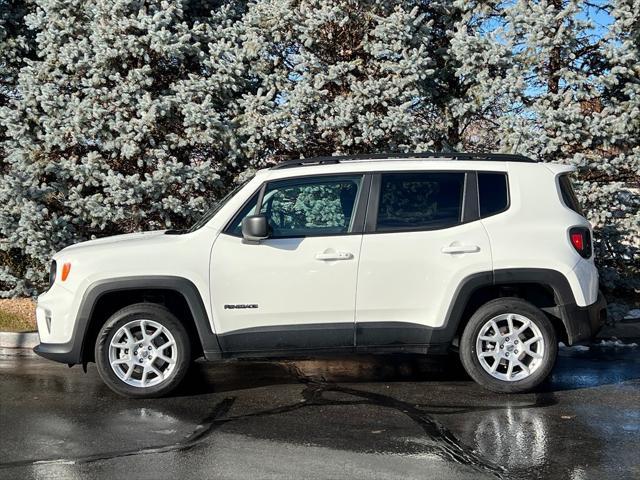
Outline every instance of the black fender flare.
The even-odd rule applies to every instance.
[[[529,283],[548,287],[553,291],[559,314],[571,342],[576,329],[571,317],[571,313],[576,307],[575,299],[567,278],[561,273],[555,270],[539,268],[515,268],[513,269],[499,269],[492,272],[481,272],[473,274],[465,278],[458,287],[448,310],[443,327],[437,336],[443,341],[451,341],[455,336],[468,303],[474,293],[481,288],[489,286]]]
[[[64,344],[40,344],[33,351],[44,357],[71,365],[82,363],[92,317],[99,299],[106,294],[121,291],[144,290],[169,290],[177,292],[184,297],[192,315],[204,355],[208,359],[221,358],[221,351],[217,337],[213,331],[201,295],[194,283],[187,278],[176,276],[130,276],[124,277],[102,279],[91,284],[84,292],[76,317],[70,341]]]

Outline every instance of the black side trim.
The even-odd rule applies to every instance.
[[[407,348],[422,347],[428,347],[432,349],[438,346],[448,347],[456,332],[456,328],[447,324],[443,327],[435,328],[420,324],[395,321],[383,321],[381,322],[362,322],[356,324],[356,345],[358,349],[385,349],[395,352],[404,352]]]
[[[433,329],[421,324],[393,321],[384,321],[380,322],[360,322],[356,323],[356,345],[359,347],[382,346],[388,347],[402,345],[422,345],[430,343],[430,333]]]
[[[273,350],[263,350],[232,352],[227,352],[223,353],[223,358],[228,359],[250,359],[299,358],[313,358],[357,354],[400,354],[441,355],[449,353],[449,344],[440,344],[424,345],[406,345],[384,346],[344,347],[301,349]]]
[[[269,351],[307,350],[334,348],[353,347],[353,340],[354,322],[346,323],[292,324],[241,329],[218,335],[219,342],[225,355],[231,353]]]
[[[243,329],[222,334],[218,337],[223,350],[223,358],[265,358],[281,356],[286,357],[310,357],[320,355],[359,353],[446,353],[449,342],[437,342],[441,337],[438,330],[423,325],[404,322],[394,322],[370,322],[359,324],[357,328],[359,341],[367,342],[353,346],[353,337],[354,323],[350,322],[323,324],[284,325]]]
[[[89,330],[89,325],[96,303],[102,295],[117,291],[123,291],[149,289],[173,290],[183,295],[194,319],[205,357],[209,359],[221,358],[221,351],[216,336],[212,331],[201,296],[193,283],[186,278],[170,276],[143,276],[141,277],[127,277],[101,280],[88,287],[83,297],[76,319],[71,339],[67,344],[40,344],[34,348],[34,352],[46,358],[71,365],[82,362],[85,339]]]
[[[274,352],[303,352],[310,353],[340,350],[344,352],[353,351],[381,351],[398,353],[436,348],[436,344],[442,344],[446,347],[451,338],[447,337],[442,329],[436,329],[420,324],[389,321],[387,322],[365,322],[355,325],[357,345],[353,344],[354,323],[309,324],[283,325],[242,329],[219,335],[218,339],[222,348],[224,356],[240,357],[245,354],[266,356]]]

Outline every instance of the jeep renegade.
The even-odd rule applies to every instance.
[[[153,397],[168,394],[180,383],[193,359],[264,358],[354,353],[445,354],[456,349],[467,372],[478,383],[495,392],[519,392],[533,389],[549,375],[556,359],[559,340],[570,345],[590,339],[604,322],[605,304],[598,288],[598,276],[593,257],[591,226],[582,214],[568,176],[574,167],[533,161],[518,155],[440,154],[389,155],[297,159],[260,171],[203,216],[190,230],[156,231],[115,236],[76,244],[56,253],[51,265],[49,290],[38,298],[37,317],[40,343],[34,350],[41,356],[71,365],[95,361],[102,379],[114,392],[131,397]]]

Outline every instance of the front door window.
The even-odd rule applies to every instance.
[[[271,182],[266,186],[259,212],[265,215],[272,230],[270,238],[282,238],[328,236],[353,232],[356,206],[361,187],[362,175],[350,175],[348,176],[325,176],[310,178],[297,178]],[[256,213],[256,204],[259,197],[257,193],[252,200],[241,210],[232,223],[231,233],[237,236],[241,236],[241,223],[243,218]]]

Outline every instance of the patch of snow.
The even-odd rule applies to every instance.
[[[640,309],[633,309],[628,312],[627,313],[624,318],[626,320],[640,319]]]
[[[585,345],[580,345],[568,346],[566,345],[562,342],[559,343],[559,348],[563,350],[572,351],[587,351],[591,348],[590,347]]]
[[[634,342],[625,344],[620,340],[615,337],[610,338],[612,339],[606,340],[602,340],[595,345],[599,347],[617,348],[628,347],[633,348],[638,346],[638,344]]]

